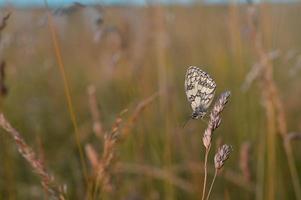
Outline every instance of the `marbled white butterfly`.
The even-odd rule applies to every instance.
[[[207,110],[211,103],[213,99],[216,87],[216,84],[214,80],[205,72],[197,67],[194,66],[190,66],[187,70],[185,78],[185,90],[187,98],[191,105],[193,111],[191,117],[193,119],[203,118],[206,114]]]

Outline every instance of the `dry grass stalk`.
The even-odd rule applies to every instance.
[[[3,97],[7,95],[7,91],[8,91],[7,87],[5,83],[5,74],[6,62],[3,60],[2,56],[0,56],[0,95]],[[7,12],[3,17],[0,22],[0,43],[1,41],[1,31],[3,31],[7,25],[7,20],[10,18],[11,14],[10,12]],[[1,54],[1,51],[0,53]]]
[[[214,177],[210,186],[210,188],[206,198],[206,200],[208,200],[210,196],[215,180],[218,172],[224,165],[225,162],[229,157],[232,150],[232,147],[228,145],[224,144],[226,145],[224,145],[220,147],[215,155],[214,159],[215,171]]]
[[[229,157],[232,150],[232,147],[228,145],[224,144],[226,145],[221,146],[218,150],[214,158],[215,169],[218,170],[219,170],[223,167],[225,162]]]
[[[204,133],[203,138],[203,144],[206,148],[205,155],[204,171],[205,170],[203,185],[202,200],[205,198],[206,189],[207,179],[207,169],[208,157],[211,146],[212,136],[213,132],[218,128],[221,122],[221,113],[227,103],[231,93],[229,92],[231,91],[226,91],[221,94],[219,98],[216,102],[211,112],[209,122],[207,128]]]
[[[113,188],[112,189],[111,178],[111,169],[116,155],[115,152],[116,144],[119,138],[120,134],[119,129],[121,124],[123,120],[122,121],[121,115],[126,112],[128,111],[124,109],[116,119],[114,124],[110,132],[105,134],[104,137],[104,145],[102,157],[99,163],[97,170],[97,178],[96,180],[100,182],[103,189],[108,192],[111,192]]]
[[[108,192],[112,192],[113,188],[111,181],[112,173],[111,169],[112,169],[114,165],[115,155],[115,151],[116,145],[120,138],[125,138],[129,133],[131,129],[138,119],[143,110],[159,96],[158,91],[146,99],[140,102],[136,107],[133,113],[129,118],[126,123],[121,130],[121,124],[124,120],[120,117],[128,110],[123,110],[116,119],[114,124],[109,132],[105,133],[101,122],[99,109],[97,103],[95,87],[92,85],[88,87],[89,102],[90,106],[90,111],[92,115],[93,121],[93,129],[97,137],[102,137],[104,145],[101,158],[92,146],[88,144],[85,149],[89,161],[93,169],[93,172],[96,178],[95,179],[96,182],[93,194],[94,196],[97,195],[97,191],[100,187],[102,191]]]
[[[259,78],[263,98],[265,105],[267,121],[267,128],[268,136],[267,143],[269,151],[268,164],[268,194],[268,199],[275,199],[275,192],[276,192],[274,179],[275,175],[276,153],[276,132],[278,131],[283,139],[283,143],[288,162],[294,188],[296,199],[301,200],[301,193],[300,182],[298,176],[297,170],[295,164],[295,159],[293,154],[291,145],[290,140],[286,140],[286,136],[288,133],[287,128],[287,124],[283,104],[280,98],[278,90],[273,77],[273,66],[263,45],[262,36],[259,30],[257,25],[258,19],[258,12],[257,8],[254,4],[250,4],[248,8],[248,25],[250,29],[253,43],[254,45],[254,51],[258,58],[260,63],[263,67],[262,72],[258,78]]]
[[[99,158],[98,160],[99,155],[98,154],[92,145],[88,144],[85,147],[85,151],[88,159],[92,167],[94,172],[96,172],[97,168],[99,164]]]
[[[158,91],[157,93],[156,91],[154,94],[147,98],[141,101],[136,107],[133,113],[129,118],[122,131],[123,138],[124,137],[128,136],[129,133],[132,128],[136,122],[139,118],[139,117],[144,110],[145,110],[147,106],[153,102],[159,95]]]
[[[21,155],[25,158],[32,168],[35,173],[40,177],[42,186],[52,199],[56,199],[63,200],[65,199],[64,194],[63,188],[59,186],[55,183],[54,177],[49,174],[46,169],[43,162],[39,159],[38,159],[36,154],[27,144],[23,139],[18,131],[16,131],[6,119],[2,113],[0,115],[0,125],[3,129],[9,133],[9,134],[14,140],[16,144],[18,150]]]
[[[209,149],[211,145],[212,135],[215,129],[216,130],[218,128],[221,122],[221,113],[227,103],[231,93],[229,92],[231,91],[227,91],[222,93],[217,101],[214,106],[211,112],[209,122],[207,128],[204,133],[203,138],[203,143],[206,149]]]
[[[249,192],[254,192],[255,190],[255,184],[252,182],[246,182],[244,177],[241,174],[229,169],[223,169],[221,175],[226,181],[231,182],[231,183],[240,187]],[[192,175],[197,174],[203,174],[204,172],[204,163],[200,162],[187,162],[187,163],[179,165],[172,165],[171,169],[175,174],[184,172],[187,173],[191,173]],[[215,166],[208,163],[208,174],[214,175],[215,171]]]
[[[128,173],[141,175],[143,176],[147,176],[166,181],[170,182],[173,185],[181,189],[186,192],[191,193],[195,192],[195,188],[188,182],[178,177],[168,170],[145,165],[141,164],[118,163],[117,163],[115,169],[114,167],[114,172],[117,173]]]
[[[175,165],[170,167],[168,171],[163,169],[141,164],[126,163],[122,162],[118,162],[113,169],[114,173],[125,173],[136,174],[142,176],[147,176],[166,181],[167,180],[173,185],[181,189],[186,192],[191,193],[195,192],[193,186],[188,183],[175,175],[184,171],[192,174],[199,173],[204,173],[204,164],[190,162],[182,165]],[[223,170],[223,175],[224,179],[234,184],[247,190],[247,191],[254,192],[254,188],[255,188],[254,184],[250,182],[246,182],[242,176],[233,171],[229,170]],[[208,170],[210,174],[214,175],[215,170]],[[209,165],[209,169],[211,168]]]
[[[273,51],[268,53],[266,58],[263,58],[266,60],[259,62],[261,63],[255,63],[252,67],[248,74],[247,75],[243,84],[241,88],[242,88],[243,92],[244,91],[248,90],[251,85],[260,75],[261,74],[264,67],[267,62],[271,62],[272,61],[280,56],[280,52],[279,50],[275,50]]]
[[[95,181],[94,191],[93,192],[92,197],[96,198],[98,195],[98,191],[100,188],[102,192],[112,192],[114,188],[111,182],[112,174],[112,169],[114,166],[114,162],[116,154],[115,149],[116,149],[116,145],[120,138],[120,127],[123,120],[121,117],[126,111],[127,113],[127,109],[124,109],[119,115],[115,120],[115,121],[110,131],[104,134],[103,139],[104,144],[103,145],[103,149],[102,153],[101,158],[97,158],[99,157],[95,150],[94,150],[92,146],[86,146],[86,152],[90,161],[91,164],[94,171]]]
[[[154,49],[156,57],[156,62],[158,73],[158,81],[159,91],[163,93],[160,99],[160,105],[162,106],[162,110],[167,104],[168,99],[167,97],[168,91],[167,93],[168,85],[168,70],[167,65],[168,67],[167,57],[169,37],[168,36],[167,29],[165,21],[164,7],[158,4],[154,6],[153,7],[152,15],[154,30],[155,35],[154,42]]]
[[[251,180],[251,173],[250,166],[251,158],[250,160],[251,152],[251,144],[248,142],[246,142],[242,144],[240,151],[240,163],[239,161],[240,168],[244,177],[247,182],[250,182]]]
[[[82,172],[86,184],[88,188],[90,187],[88,178],[88,174],[85,161],[83,150],[81,145],[80,136],[75,109],[74,109],[70,86],[62,56],[61,49],[55,25],[53,21],[52,15],[48,5],[48,1],[44,0],[44,3],[47,10],[47,20],[53,46],[59,71],[63,82],[65,98],[68,106],[68,110],[70,117],[74,130],[74,137],[76,145],[78,150]]]
[[[8,89],[5,82],[5,71],[6,65],[5,61],[2,61],[0,64],[0,95],[3,97],[7,95]]]
[[[103,131],[103,126],[101,121],[101,117],[98,104],[97,101],[96,94],[96,90],[94,85],[90,85],[87,90],[88,92],[89,101],[91,116],[92,114],[93,126],[93,130],[95,134],[98,138],[103,138],[104,130]]]
[[[11,12],[7,12],[1,20],[0,27],[0,31],[4,30],[4,28],[5,28],[7,24],[7,20],[10,18],[11,14]]]

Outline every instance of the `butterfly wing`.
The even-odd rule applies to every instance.
[[[198,83],[200,80],[199,68],[192,66],[187,69],[187,70],[185,78],[185,94],[186,92],[187,99],[191,105],[193,111],[199,106],[200,102],[201,101],[197,98],[198,90]]]
[[[200,110],[207,110],[211,103],[213,99],[216,87],[216,84],[212,78],[205,72],[197,67],[193,66],[192,66],[190,67],[189,67],[186,73],[185,80],[185,90],[187,98],[191,105],[193,111],[195,111],[198,107],[199,109]]]

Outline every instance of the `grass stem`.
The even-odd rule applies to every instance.
[[[210,188],[207,195],[206,200],[209,200],[210,194],[212,190],[215,180],[217,175],[218,169],[215,169],[215,173],[211,184],[210,187]]]
[[[205,198],[206,189],[207,177],[207,167],[208,157],[210,149],[211,146],[207,147],[209,148],[206,148],[205,156],[204,167],[204,178],[203,185],[202,200],[206,199]]]

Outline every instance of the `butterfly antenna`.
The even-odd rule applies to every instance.
[[[187,120],[183,123],[182,128],[186,128],[185,127],[191,119],[190,115],[188,119],[187,117]]]

